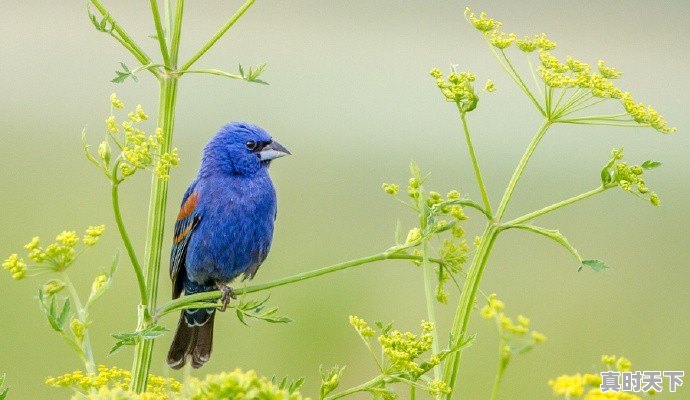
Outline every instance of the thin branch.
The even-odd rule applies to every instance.
[[[256,0],[247,0],[237,11],[215,35],[195,54],[191,57],[189,61],[183,65],[180,69],[182,71],[186,71],[218,41],[237,21],[253,4]]]

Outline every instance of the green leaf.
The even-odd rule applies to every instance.
[[[662,163],[658,161],[654,161],[648,160],[644,162],[643,162],[641,166],[643,168],[648,170],[656,168],[662,165]]]
[[[109,355],[111,355],[115,353],[125,346],[132,346],[137,344],[142,340],[150,340],[159,337],[169,331],[168,329],[162,326],[155,324],[143,330],[132,332],[120,333],[112,334],[111,336],[118,340],[117,341],[110,350]]]
[[[285,323],[292,322],[291,318],[284,316],[277,315],[278,309],[277,307],[270,308],[266,308],[265,304],[270,297],[270,295],[262,300],[251,300],[247,302],[241,300],[236,309],[236,313],[238,318],[243,324],[248,325],[245,319],[245,317],[253,318],[265,321],[271,323]]]
[[[109,13],[103,16],[99,22],[96,15],[92,12],[88,3],[87,4],[87,13],[90,20],[94,26],[96,30],[102,32],[107,33],[111,32],[114,28],[114,26],[107,28],[108,21],[109,17]]]
[[[71,308],[71,304],[69,298],[65,298],[65,300],[63,304],[62,310],[56,321],[61,330],[64,329],[66,323],[70,314]]]
[[[245,81],[250,82],[268,85],[268,83],[258,78],[264,71],[266,67],[266,63],[264,63],[255,68],[250,67],[246,74],[244,69],[240,63],[239,68],[240,75]]]
[[[138,77],[122,62],[120,62],[121,68],[122,66],[123,71],[119,71],[117,70],[115,71],[116,75],[116,77],[111,80],[111,82],[116,83],[120,83],[124,82],[127,78],[131,77],[135,82],[138,82]]]
[[[510,226],[512,228],[516,228],[530,231],[544,236],[551,239],[566,248],[580,263],[584,262],[578,252],[558,230],[548,229],[537,226],[522,224]]]
[[[5,389],[0,389],[0,400],[4,400],[5,399],[8,392],[9,388],[3,388]],[[0,388],[3,386],[5,381],[6,375],[4,372],[1,376],[0,374]]]
[[[578,268],[578,272],[581,271],[584,267],[588,267],[593,270],[593,271],[598,272],[608,269],[609,267],[607,264],[600,260],[592,259],[582,260],[580,267]]]
[[[292,382],[288,388],[288,394],[292,394],[301,388],[305,381],[305,377],[300,377],[300,378],[293,382]]]

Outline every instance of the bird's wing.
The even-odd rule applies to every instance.
[[[170,274],[173,290],[172,297],[177,298],[181,294],[183,287],[183,280],[185,273],[185,261],[188,244],[194,230],[198,224],[201,218],[197,208],[197,204],[199,200],[199,193],[195,190],[196,184],[195,180],[187,190],[183,198],[181,208],[176,221],[174,231],[174,236],[170,262]]]

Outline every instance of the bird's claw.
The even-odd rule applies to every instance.
[[[226,311],[228,303],[229,303],[230,299],[237,299],[236,295],[231,287],[223,283],[217,283],[217,285],[222,294],[221,299],[220,297],[221,306],[218,310],[222,312]]]

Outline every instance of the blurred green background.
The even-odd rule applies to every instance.
[[[264,127],[295,154],[272,165],[280,206],[273,250],[256,279],[258,283],[381,251],[391,245],[397,218],[409,227],[412,216],[380,190],[381,181],[406,183],[410,158],[431,174],[427,187],[443,192],[455,188],[479,199],[454,106],[444,102],[427,71],[452,64],[477,72],[479,85],[491,77],[498,92],[482,96],[478,110],[469,119],[492,200],[496,203],[520,155],[540,122],[534,109],[501,70],[479,36],[463,19],[464,2],[360,1],[260,1],[196,66],[234,71],[238,63],[254,65],[267,61],[267,87],[207,76],[187,76],[181,81],[175,134],[183,164],[171,174],[168,237],[181,196],[196,172],[202,147],[220,125],[231,120],[251,121]],[[546,137],[527,170],[508,213],[512,217],[593,188],[612,147],[624,146],[628,161],[663,160],[664,167],[649,174],[648,184],[660,194],[663,206],[657,209],[617,189],[540,219],[540,225],[559,228],[585,257],[605,259],[613,268],[603,273],[580,272],[567,252],[543,238],[516,231],[500,236],[481,288],[505,299],[509,315],[526,314],[549,341],[531,353],[514,359],[505,377],[502,399],[552,398],[547,378],[590,369],[603,353],[622,354],[633,360],[633,369],[687,370],[690,365],[689,263],[690,171],[687,100],[690,87],[687,71],[690,5],[683,1],[645,1],[499,2],[468,4],[505,22],[505,29],[523,34],[547,32],[559,45],[556,55],[571,54],[594,64],[601,57],[624,72],[620,85],[662,112],[680,132],[666,137],[650,129],[597,128],[557,126]],[[107,181],[82,157],[79,140],[85,124],[96,144],[109,111],[108,95],[115,90],[128,107],[140,103],[153,115],[157,105],[157,84],[144,72],[139,83],[111,84],[119,61],[137,65],[109,36],[93,31],[82,1],[5,2],[0,13],[0,133],[0,178],[4,227],[0,231],[0,254],[14,253],[35,234],[48,239],[62,230],[103,223],[109,228],[102,243],[71,272],[86,296],[90,282],[121,246],[111,214]],[[342,388],[363,382],[375,373],[375,367],[347,321],[348,314],[396,323],[398,328],[416,330],[425,313],[421,271],[408,263],[391,261],[362,267],[271,291],[270,302],[296,321],[287,325],[254,324],[248,329],[228,313],[216,322],[215,352],[209,364],[195,375],[241,367],[269,375],[306,376],[305,393],[316,394],[319,365],[347,364]],[[34,298],[41,280],[14,282],[4,270],[0,277],[0,371],[6,371],[12,399],[67,398],[70,392],[45,387],[42,379],[82,367],[75,356],[49,327]],[[132,331],[136,322],[136,287],[128,264],[124,259],[114,285],[94,309],[93,339],[98,363],[130,367],[130,349],[106,359],[113,332]],[[478,333],[477,343],[464,354],[460,382],[466,400],[488,398],[496,364],[496,335],[491,325],[475,316],[471,330]],[[189,57],[240,6],[238,1],[189,2],[185,10],[181,59]],[[151,55],[158,52],[155,43],[146,36],[154,31],[147,2],[107,1],[112,13]],[[123,208],[128,227],[142,254],[149,180],[142,174],[122,187]],[[181,377],[164,366],[164,357],[170,338],[168,334],[156,345],[153,373]],[[456,295],[447,306],[439,306],[440,328],[447,331],[455,308]],[[478,216],[467,223],[470,239],[482,228]],[[161,302],[168,299],[169,282],[162,273]],[[688,384],[676,396],[664,394],[658,398],[686,398]],[[172,329],[177,316],[161,321]]]

